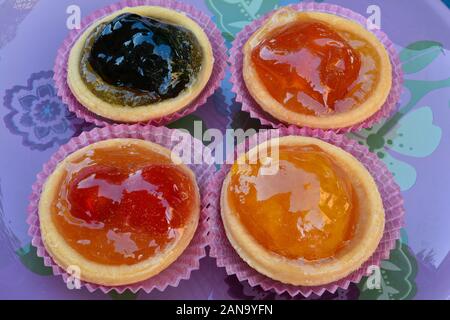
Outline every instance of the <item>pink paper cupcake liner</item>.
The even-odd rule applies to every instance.
[[[264,111],[253,98],[247,89],[243,77],[243,55],[242,51],[243,47],[252,34],[260,28],[263,24],[274,12],[270,13],[254,21],[243,29],[236,37],[233,43],[230,53],[229,62],[231,66],[231,74],[232,92],[236,93],[236,101],[242,103],[242,110],[248,112],[252,118],[256,118],[260,120],[263,125],[268,125],[274,128],[290,127],[294,125],[285,124]],[[392,64],[392,87],[387,99],[382,108],[369,118],[362,122],[348,127],[334,129],[332,130],[339,133],[359,131],[364,128],[370,127],[391,115],[395,111],[402,92],[403,78],[403,73],[401,63],[397,52],[394,45],[383,31],[379,30],[371,30],[383,44],[387,50]],[[354,21],[366,27],[366,18],[361,15],[350,10],[339,6],[323,3],[305,2],[288,6],[298,11],[316,11],[334,14]]]
[[[210,256],[216,258],[216,262],[219,267],[224,267],[228,275],[236,275],[239,281],[247,281],[251,287],[260,286],[265,290],[273,290],[278,294],[287,293],[293,297],[300,294],[307,297],[313,294],[320,296],[327,291],[333,294],[338,288],[347,289],[351,283],[358,283],[365,274],[368,266],[375,265],[379,266],[382,260],[389,258],[390,251],[395,247],[396,241],[400,236],[400,230],[403,225],[403,218],[404,214],[403,201],[399,188],[385,165],[372,153],[367,148],[348,138],[343,135],[317,129],[288,127],[277,130],[280,136],[295,135],[315,137],[344,149],[361,161],[374,178],[380,192],[385,210],[385,216],[386,220],[384,233],[379,245],[373,254],[360,268],[341,280],[322,286],[296,286],[282,283],[261,274],[249,266],[236,252],[227,239],[221,218],[220,198],[223,181],[230,169],[231,165],[224,165],[211,180],[207,189],[208,193],[203,200],[207,208],[208,220]],[[259,133],[250,138],[245,148],[245,152],[268,138],[264,137]]]
[[[151,5],[169,8],[186,14],[200,25],[207,35],[211,43],[215,60],[213,70],[210,78],[206,86],[197,98],[185,108],[177,112],[164,117],[146,122],[145,124],[160,126],[172,122],[185,116],[193,112],[200,106],[204,104],[207,100],[219,87],[224,77],[227,64],[227,49],[223,38],[220,31],[207,15],[190,5],[172,0],[124,0],[119,2],[98,10],[87,17],[82,21],[80,29],[71,31],[59,49],[57,55],[54,67],[54,79],[57,90],[57,94],[61,97],[63,102],[68,105],[69,110],[79,117],[90,123],[93,123],[98,126],[104,126],[114,123],[114,121],[102,117],[90,111],[85,106],[81,105],[72,93],[67,82],[67,63],[71,48],[84,30],[96,20],[126,7],[132,7],[146,5]]]
[[[171,140],[172,134],[177,131],[177,137],[187,133],[162,127],[131,125],[117,125],[98,128],[83,133],[78,137],[72,139],[60,148],[43,167],[42,171],[37,175],[37,179],[32,188],[27,221],[29,225],[28,233],[32,238],[32,245],[37,248],[37,255],[43,258],[45,265],[52,268],[54,275],[61,276],[66,284],[70,275],[56,263],[46,250],[42,240],[39,224],[38,205],[43,185],[48,177],[54,170],[59,162],[75,151],[95,142],[115,138],[133,138],[151,141],[171,149],[179,142]],[[203,206],[198,228],[190,244],[179,258],[161,273],[145,281],[133,284],[121,286],[107,286],[81,281],[81,285],[86,287],[91,292],[99,290],[105,293],[115,290],[120,294],[128,289],[135,293],[141,289],[147,293],[155,289],[162,291],[169,286],[177,287],[181,280],[190,278],[191,272],[198,269],[200,260],[206,256],[207,234],[206,213]],[[198,165],[188,165],[196,175],[202,199],[205,195],[208,179],[216,170],[214,166],[203,164]],[[192,155],[203,155],[205,148],[200,141],[192,138],[192,144],[185,143],[184,150],[191,150]],[[213,163],[210,161],[202,163]]]

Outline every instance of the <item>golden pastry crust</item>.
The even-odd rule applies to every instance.
[[[243,49],[244,58],[243,65],[243,77],[247,88],[252,96],[262,109],[283,122],[300,126],[305,126],[314,128],[329,129],[344,128],[362,122],[377,112],[382,106],[388,97],[392,83],[392,68],[389,56],[383,44],[379,41],[375,35],[357,23],[353,21],[332,14],[317,12],[299,12],[289,8],[284,8],[275,13],[266,23],[249,38]],[[330,26],[335,30],[348,32],[356,35],[366,40],[373,48],[380,60],[380,79],[372,90],[372,93],[364,103],[349,111],[325,116],[320,116],[308,115],[297,113],[286,108],[279,102],[272,97],[260,79],[257,73],[251,58],[251,54],[254,48],[275,29],[295,21],[318,21],[326,24]]]
[[[136,7],[127,7],[103,18],[95,22],[88,28],[83,33],[74,45],[70,53],[68,61],[68,72],[67,79],[69,87],[76,98],[81,104],[91,111],[103,117],[116,121],[130,123],[148,121],[161,118],[179,111],[191,103],[201,92],[207,84],[212,73],[214,61],[213,51],[209,39],[201,27],[194,21],[182,13],[177,12],[171,9],[155,6],[140,6]],[[87,38],[99,24],[113,19],[124,13],[133,13],[154,18],[163,20],[170,23],[184,27],[192,32],[197,39],[202,49],[203,59],[200,71],[194,84],[183,91],[176,97],[152,104],[138,107],[131,107],[112,104],[105,101],[98,97],[93,93],[82,79],[79,66],[81,59],[84,46]]]
[[[337,164],[344,169],[353,185],[359,201],[360,211],[353,238],[332,258],[315,261],[297,260],[292,260],[267,250],[254,239],[245,228],[238,217],[229,204],[228,191],[232,173],[228,174],[224,181],[221,194],[221,214],[227,236],[231,244],[243,260],[250,266],[259,272],[273,279],[287,284],[309,286],[324,285],[343,278],[359,268],[375,251],[383,234],[385,221],[383,204],[375,182],[370,174],[362,164],[350,154],[340,148],[315,138],[296,136],[279,137],[279,144],[285,146],[316,145],[333,157]],[[249,157],[257,156],[259,148],[267,148],[267,144],[252,149],[248,152]]]
[[[66,166],[73,160],[92,149],[100,147],[116,148],[125,145],[135,144],[166,156],[174,160],[181,160],[169,150],[152,142],[138,139],[112,139],[95,143],[85,147],[71,154],[59,163],[57,167],[47,180],[42,191],[39,204],[39,215],[42,240],[48,252],[59,266],[66,270],[71,266],[78,266],[81,272],[80,276],[81,280],[102,285],[110,286],[127,285],[148,279],[164,270],[178,258],[188,246],[194,235],[197,228],[200,214],[200,198],[195,176],[191,169],[184,165],[178,165],[192,180],[195,186],[195,201],[191,217],[179,239],[154,256],[133,265],[106,265],[88,260],[69,245],[58,231],[52,219],[51,208],[54,197],[59,193],[59,185],[64,176]]]

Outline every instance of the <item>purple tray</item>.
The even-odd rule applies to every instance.
[[[203,258],[200,270],[193,273],[190,280],[182,281],[177,288],[167,288],[164,292],[112,294],[90,293],[86,290],[68,290],[59,277],[54,277],[30,245],[31,238],[27,235],[26,213],[31,187],[43,165],[59,146],[93,126],[74,117],[56,95],[52,76],[52,72],[56,51],[69,32],[67,28],[68,8],[75,4],[80,9],[82,17],[113,2],[106,0],[0,0],[0,95],[4,104],[0,109],[0,144],[2,148],[0,162],[0,298],[53,299],[289,299],[284,295],[280,296],[239,282],[234,276],[227,276],[223,269],[217,268],[213,259]],[[382,28],[399,49],[405,75],[404,91],[397,113],[387,121],[370,129],[348,135],[368,147],[386,163],[402,189],[406,211],[406,225],[391,257],[382,263],[382,281],[380,290],[367,290],[364,281],[345,290],[323,295],[322,299],[448,299],[450,294],[450,203],[446,196],[450,190],[450,171],[448,165],[450,158],[450,13],[443,2],[435,0],[413,1],[377,1],[378,8],[368,7],[374,3],[370,0],[330,1],[369,17],[380,8]],[[230,45],[235,34],[250,21],[277,7],[298,1],[278,0],[257,1],[253,0],[189,0],[198,8],[211,15]],[[221,88],[196,112],[169,126],[189,128],[193,120],[201,120],[207,128],[260,128],[259,123],[240,110],[230,90],[228,75]]]

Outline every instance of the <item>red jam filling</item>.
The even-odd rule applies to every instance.
[[[188,174],[172,163],[170,158],[144,148],[132,144],[116,148],[97,148],[68,165],[65,177],[60,187],[60,194],[53,202],[53,219],[59,231],[74,249],[89,260],[108,265],[134,264],[153,256],[179,238],[191,216],[196,196],[195,186]]]
[[[356,107],[367,99],[378,78],[378,60],[373,48],[367,41],[347,32],[336,32],[324,23],[311,21],[313,22],[294,22],[274,30],[272,34],[253,49],[251,57],[258,75],[272,97],[289,110],[302,114],[311,115],[324,115],[343,112]]]

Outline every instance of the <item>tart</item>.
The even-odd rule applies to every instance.
[[[67,270],[72,266],[79,267],[81,280],[101,285],[112,286],[131,284],[145,280],[160,273],[179,257],[187,247],[194,235],[199,221],[200,203],[199,191],[194,173],[174,154],[169,150],[152,142],[136,139],[111,139],[95,143],[76,151],[60,162],[43,187],[39,203],[39,215],[42,238],[46,249],[58,265]]]
[[[392,78],[392,69],[390,59],[386,49],[375,35],[356,22],[333,14],[312,11],[300,12],[290,8],[283,8],[276,12],[248,39],[243,49],[243,78],[250,94],[263,110],[284,123],[315,128],[332,129],[348,127],[366,120],[378,111],[386,101],[391,88]]]
[[[189,105],[201,92],[207,84],[212,73],[214,61],[212,47],[206,34],[198,24],[186,15],[170,9],[156,6],[139,6],[125,8],[96,21],[84,31],[72,48],[68,60],[67,82],[73,94],[80,103],[94,113],[108,119],[121,122],[139,122],[162,118],[178,111]]]
[[[359,268],[376,250],[384,230],[384,211],[381,198],[373,178],[361,163],[351,155],[340,148],[315,138],[296,136],[287,136],[259,145],[237,159],[224,181],[221,194],[221,214],[226,234],[231,244],[242,259],[251,267],[270,278],[288,284],[306,286],[315,286],[327,284],[343,278]],[[270,159],[272,163],[269,170],[268,164]]]

